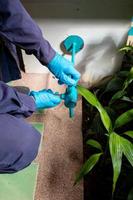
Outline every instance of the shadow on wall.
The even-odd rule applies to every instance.
[[[125,35],[117,46],[114,40],[111,36],[107,36],[99,43],[94,43],[90,45],[88,45],[86,52],[83,56],[82,59],[78,65],[77,68],[80,72],[82,74],[80,83],[86,87],[91,87],[101,83],[105,78],[110,76],[113,74],[120,68],[122,60],[123,55],[119,52],[119,48],[123,46],[124,45],[126,40]]]

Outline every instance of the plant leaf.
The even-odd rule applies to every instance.
[[[104,93],[107,92],[120,90],[122,88],[123,84],[123,79],[118,77],[115,77],[111,79],[107,85],[105,89]]]
[[[130,71],[127,78],[124,83],[123,89],[124,91],[133,80],[133,66],[130,70]]]
[[[118,71],[117,74],[119,77],[127,77],[129,73],[129,71]]]
[[[121,138],[121,142],[122,150],[125,156],[128,160],[133,167],[133,144],[128,140],[122,137]]]
[[[132,138],[133,138],[133,131],[127,131],[122,134],[124,134]]]
[[[133,100],[130,98],[126,96],[123,96],[121,99],[121,100],[126,101],[130,103],[133,103]]]
[[[93,93],[88,90],[85,88],[79,85],[77,87],[79,93],[93,106],[97,107],[99,105],[99,101],[98,100]]]
[[[77,87],[79,93],[93,106],[97,108],[100,114],[101,118],[102,121],[106,129],[106,130],[110,131],[112,128],[112,124],[109,116],[106,111],[102,106],[98,100],[93,93],[88,90],[85,88],[79,85]]]
[[[87,144],[98,149],[102,151],[102,147],[100,143],[97,141],[93,139],[89,139],[86,143]]]
[[[121,91],[116,92],[111,99],[109,103],[109,105],[113,104],[116,100],[121,99],[126,93],[127,92],[123,90],[119,90]]]
[[[113,187],[112,192],[114,192],[115,191],[116,183],[120,174],[122,162],[122,152],[121,141],[121,137],[117,134],[113,132],[110,134],[109,141],[109,145],[111,157],[113,166]]]
[[[130,45],[128,45],[124,47],[119,50],[119,51],[123,51],[128,52],[129,51],[133,51],[133,47]]]
[[[100,114],[101,119],[107,131],[110,132],[112,131],[112,125],[111,120],[105,109],[104,109],[100,104],[98,108],[97,108]]]
[[[99,154],[94,154],[91,156],[90,157],[84,164],[81,169],[79,173],[76,177],[75,183],[73,184],[75,184],[81,180],[84,176],[90,172],[97,163],[99,161],[100,157],[102,154],[103,153],[97,153]]]
[[[122,114],[116,119],[115,123],[114,128],[117,128],[122,126],[133,120],[133,109],[131,109],[127,111]]]

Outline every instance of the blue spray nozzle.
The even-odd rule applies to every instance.
[[[73,65],[75,62],[75,54],[80,51],[83,47],[84,46],[84,42],[82,38],[80,36],[76,35],[72,35],[70,36],[69,36],[65,39],[63,43],[64,47],[65,48],[67,52],[71,53],[72,57],[72,60],[71,58]],[[74,107],[75,107],[77,102],[78,96],[77,90],[75,86],[68,86],[67,90],[66,88],[66,93],[62,97],[64,98],[64,102],[65,106],[69,108],[69,115],[71,118],[74,117]]]
[[[77,102],[78,96],[77,90],[75,86],[70,86],[72,87],[67,87],[66,92],[65,93],[60,95],[61,99],[65,100],[64,101],[65,106],[68,108],[69,108],[69,115],[71,118],[74,117],[74,107],[75,107]]]

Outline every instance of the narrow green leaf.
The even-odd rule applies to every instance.
[[[99,104],[98,110],[100,114],[101,118],[102,121],[107,131],[110,132],[112,131],[112,125],[111,120],[105,109],[100,105]]]
[[[122,77],[127,77],[129,73],[129,71],[118,71],[117,74],[118,76],[124,78]]]
[[[113,187],[112,192],[116,191],[115,190],[116,184],[121,171],[122,159],[122,152],[121,141],[121,137],[117,134],[113,132],[110,135],[109,141],[109,145],[111,157],[113,166]]]
[[[84,176],[90,172],[97,163],[98,162],[100,157],[102,154],[103,153],[99,153],[97,154],[93,154],[85,163],[81,169],[79,173],[76,177],[75,184],[81,180]]]
[[[110,131],[112,128],[112,126],[110,118],[106,111],[102,106],[98,100],[93,93],[88,90],[85,88],[79,85],[77,87],[78,91],[90,104],[98,109],[99,113],[100,113],[101,119],[106,129],[106,130]]]
[[[133,100],[130,98],[126,96],[124,96],[120,99],[122,100],[130,103],[133,103]]]
[[[120,90],[122,88],[123,84],[123,79],[118,77],[119,76],[116,76],[110,80],[107,85],[105,89],[104,93],[107,92],[114,91],[112,92]]]
[[[129,51],[133,51],[133,47],[130,45],[128,45],[124,47],[119,50],[119,51],[123,51],[128,52]]]
[[[133,166],[133,144],[128,140],[122,137],[121,138],[121,142],[122,150],[124,154],[132,166]]]
[[[132,138],[133,138],[133,131],[127,131],[122,134],[124,134]]]
[[[93,106],[97,107],[99,105],[99,101],[98,100],[93,93],[88,90],[85,88],[79,85],[77,87],[78,92]]]
[[[124,83],[123,88],[123,90],[125,90],[133,80],[133,67],[132,67],[129,73],[127,78]]]
[[[116,100],[121,99],[126,93],[127,92],[123,90],[119,90],[121,91],[116,92],[111,99],[109,103],[109,105],[113,104]]]
[[[87,144],[98,149],[102,151],[102,147],[100,143],[98,141],[91,139],[90,139],[85,143]]]
[[[122,114],[116,119],[115,123],[114,128],[117,128],[122,126],[133,120],[133,109],[131,109]]]

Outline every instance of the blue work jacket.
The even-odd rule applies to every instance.
[[[55,51],[47,40],[43,38],[41,30],[35,22],[27,12],[21,3],[20,0],[0,0],[0,79],[5,82],[18,79],[22,77],[21,76],[20,69],[24,70],[24,66],[21,51],[22,48],[28,54],[33,54],[42,64],[46,66],[55,55]]]

